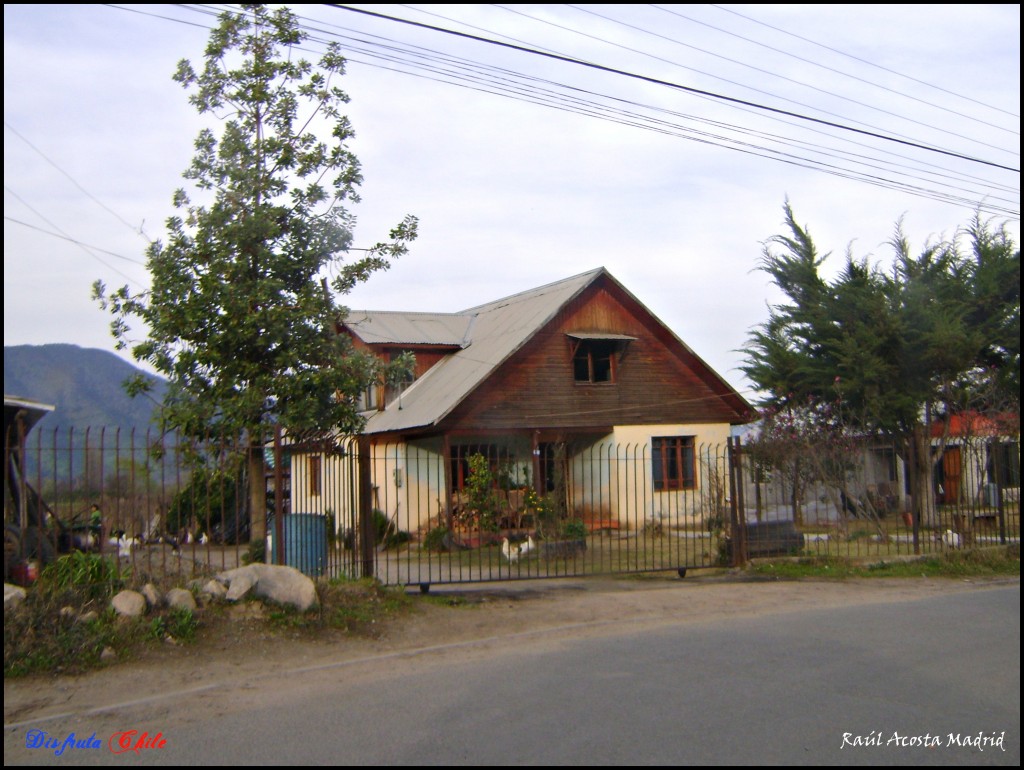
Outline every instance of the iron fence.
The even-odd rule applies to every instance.
[[[915,519],[903,467],[894,449],[869,442],[858,448],[837,476],[826,479],[782,462],[768,463],[739,442],[704,446],[684,437],[657,438],[629,445],[600,440],[535,444],[524,438],[462,441],[440,438],[403,443],[373,443],[367,438],[299,445],[279,436],[269,445],[248,449],[213,441],[190,446],[149,433],[91,429],[82,431],[36,430],[24,444],[9,436],[5,480],[5,577],[25,562],[45,561],[74,548],[115,555],[121,568],[140,576],[191,575],[225,570],[252,559],[291,564],[314,576],[375,577],[387,584],[428,584],[645,572],[735,565],[760,556],[804,555],[881,559],[960,548],[1019,542],[1019,448],[1004,441],[982,446],[983,458],[962,454],[959,471],[947,462],[935,480],[935,502]],[[266,502],[266,525],[253,527],[252,487]],[[251,453],[262,457],[263,478],[252,478]]]

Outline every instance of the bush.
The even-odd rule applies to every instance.
[[[573,518],[564,521],[562,527],[562,535],[565,539],[576,540],[585,539],[588,534],[586,524],[580,519]]]
[[[380,510],[374,509],[372,514],[375,536],[375,545],[382,545],[386,549],[390,549],[406,543],[410,541],[411,537],[409,533],[405,531],[398,530],[396,525]]]
[[[72,592],[81,595],[83,601],[107,599],[123,585],[116,564],[109,559],[98,554],[77,551],[61,557],[44,568],[38,581],[37,590],[51,596],[65,592]]]
[[[438,526],[428,531],[424,538],[423,545],[424,549],[433,552],[448,552],[450,543],[449,530],[444,526]]]

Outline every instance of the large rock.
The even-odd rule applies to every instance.
[[[199,586],[199,594],[202,599],[211,599],[215,600],[224,598],[226,594],[226,589],[223,584],[214,579],[212,579]]]
[[[295,607],[301,611],[305,611],[316,605],[318,601],[315,586],[312,580],[295,568],[286,566],[261,564],[252,564],[217,574],[217,580],[228,585],[227,600],[236,601],[250,594],[262,599]]]
[[[193,612],[198,608],[193,594],[188,590],[181,588],[173,588],[166,594],[166,601],[169,607],[173,609],[180,608],[186,609]]]
[[[123,590],[114,596],[111,601],[111,605],[118,614],[127,617],[138,617],[144,614],[147,607],[147,603],[145,597],[139,592],[128,590]]]
[[[26,589],[5,582],[4,587],[4,611],[12,610],[19,606],[25,598],[27,594]]]

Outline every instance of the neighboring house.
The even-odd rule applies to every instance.
[[[985,415],[975,412],[953,414],[948,421],[938,421],[932,424],[932,442],[934,446],[943,445],[942,459],[935,465],[934,478],[938,503],[992,506],[997,504],[996,495],[997,485],[1003,488],[1005,500],[1019,500],[1020,475],[1019,416],[1015,414]]]
[[[773,468],[768,462],[759,462],[751,446],[757,442],[762,427],[759,421],[737,429],[733,435],[751,451],[743,451],[749,461],[744,463],[743,496],[747,520],[786,520],[797,517],[794,507],[795,501],[801,522],[811,524],[830,524],[844,517],[858,516],[871,511],[879,515],[901,512],[908,509],[904,464],[891,441],[866,436],[850,447],[851,452],[845,472],[841,479],[834,478],[823,480],[815,475],[816,465],[805,455],[817,451],[811,440],[798,439],[783,468]],[[794,473],[790,464],[795,461],[800,463],[800,493],[797,500],[793,499],[792,480]]]
[[[410,350],[417,357],[413,380],[396,388],[375,387],[363,396],[367,432],[373,443],[374,504],[404,530],[419,532],[448,520],[463,505],[471,455],[484,455],[510,515],[505,527],[522,511],[527,490],[564,499],[566,514],[596,526],[628,527],[685,507],[694,516],[706,515],[709,495],[721,496],[725,471],[722,451],[734,426],[754,419],[753,407],[602,267],[598,269],[456,313],[413,313],[386,311],[351,311],[342,328],[358,348],[388,359]],[[292,454],[292,511],[339,511],[351,497],[351,466],[337,457],[297,451]],[[641,494],[643,511],[636,513]]]

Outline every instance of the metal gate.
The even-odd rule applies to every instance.
[[[322,564],[318,574],[374,577],[387,584],[419,585],[678,570],[721,565],[731,558],[726,537],[742,503],[737,497],[730,446],[702,445],[683,440],[624,445],[600,442],[581,447],[565,444],[543,445],[533,453],[511,443],[464,443],[372,444],[364,438],[329,447],[282,447],[276,453],[287,476],[282,487],[288,503],[284,521],[302,522],[281,531],[304,542],[289,548],[303,564]]]

